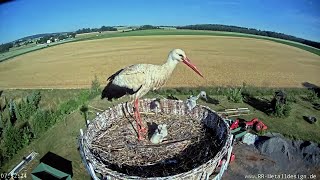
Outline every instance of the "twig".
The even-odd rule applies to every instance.
[[[194,137],[192,138],[188,138],[180,140],[169,141],[169,142],[158,144],[150,144],[143,146],[138,146],[136,147],[141,148],[156,147],[163,146],[167,145],[181,142],[191,140],[196,138]]]
[[[92,108],[99,111],[104,112],[104,110],[98,108],[88,105],[88,107]]]

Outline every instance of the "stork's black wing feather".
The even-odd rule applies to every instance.
[[[118,71],[112,75],[108,78],[109,81],[107,85],[104,89],[101,95],[101,99],[106,98],[110,101],[114,98],[116,99],[128,94],[130,95],[134,94],[139,91],[144,83],[144,73],[143,68],[139,67],[139,65],[133,65],[128,67],[127,67]]]

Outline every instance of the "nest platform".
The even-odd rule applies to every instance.
[[[137,137],[136,124],[133,117],[133,104],[128,102],[119,104],[106,110],[91,121],[87,128],[82,134],[79,139],[80,152],[84,163],[91,176],[95,179],[96,174],[100,174],[102,179],[171,179],[208,179],[218,166],[221,159],[226,156],[231,145],[231,135],[228,126],[222,118],[213,111],[207,107],[198,105],[190,112],[183,101],[165,99],[161,100],[149,99],[143,99],[139,101],[139,108],[144,126],[148,128],[148,132],[143,141],[138,141]],[[167,124],[168,131],[168,135],[162,143],[158,144],[152,144],[149,140],[159,124]]]

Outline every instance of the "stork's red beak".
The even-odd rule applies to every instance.
[[[187,65],[188,66],[193,70],[199,75],[202,77],[203,77],[202,73],[197,69],[197,67],[190,62],[190,58],[189,60],[186,56],[183,60],[183,63]]]

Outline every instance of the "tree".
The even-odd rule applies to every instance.
[[[235,32],[251,34],[263,36],[278,38],[297,42],[301,43],[320,49],[320,43],[308,40],[285,34],[276,32],[259,30],[253,28],[249,28],[234,26],[223,25],[215,24],[199,24],[195,25],[179,26],[178,25],[177,29],[183,29],[202,30],[221,31],[231,32]]]
[[[101,31],[117,31],[117,28],[106,26],[102,26],[98,31],[100,30]]]
[[[16,120],[16,115],[15,113],[16,109],[15,111],[16,107],[15,102],[11,99],[10,98],[9,107],[9,115],[11,124],[14,124]]]
[[[0,47],[0,53],[6,52],[10,50],[9,49],[13,47],[14,43],[4,43],[6,44],[1,44]]]
[[[90,90],[90,94],[92,94],[94,96],[100,93],[100,86],[101,86],[99,81],[96,75],[95,74],[94,80],[92,82]]]
[[[138,29],[138,30],[142,30],[153,29],[159,29],[159,27],[150,25],[142,25],[144,26],[140,26]]]

